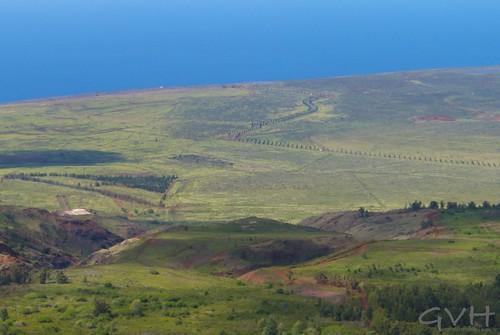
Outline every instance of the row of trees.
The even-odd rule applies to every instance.
[[[48,179],[42,179],[38,177],[32,177],[27,174],[19,173],[21,174],[10,174],[3,176],[7,179],[17,179],[21,180],[41,183],[80,190],[94,192],[113,198],[150,206],[154,206],[158,205],[142,198],[130,195],[119,193],[104,189],[100,189],[96,187],[89,186],[85,186],[80,184],[76,185],[67,184],[52,180]],[[160,200],[160,207],[164,202]]]
[[[48,269],[44,268],[39,270],[35,270],[25,265],[16,264],[4,269],[0,273],[0,286],[4,285],[15,284],[29,284],[37,280],[40,284],[44,284],[48,283],[51,279],[51,273]],[[69,279],[63,271],[57,271],[54,279],[55,283],[60,284],[64,284],[69,283]]]
[[[71,173],[58,173],[52,172],[50,173],[42,172],[32,173],[26,174],[22,173],[14,174],[10,174],[5,176],[6,179],[12,178],[19,179],[37,177],[64,177],[88,180],[98,181],[101,183],[96,183],[96,186],[103,185],[123,185],[132,188],[142,189],[153,192],[162,193],[166,192],[171,183],[177,179],[177,175],[164,175],[160,176],[150,175],[132,175],[128,174],[110,175],[75,174]]]
[[[427,208],[434,209],[446,209],[450,210],[457,209],[466,210],[466,209],[470,210],[481,209],[500,208],[500,203],[496,204],[492,204],[491,202],[487,201],[483,201],[482,204],[477,204],[473,201],[466,203],[449,202],[439,201],[433,201],[435,200],[429,202]],[[426,208],[426,205],[421,201],[415,201],[408,205],[408,204],[405,205],[405,209],[410,209],[416,211]]]
[[[228,134],[229,139],[234,141],[238,141],[244,136],[250,132],[261,128],[265,126],[278,124],[292,120],[306,115],[314,113],[318,111],[318,107],[312,103],[320,98],[315,96],[303,100],[303,103],[308,109],[304,111],[295,113],[281,117],[262,121],[252,122],[251,126],[246,128],[237,130],[232,132]]]
[[[415,156],[403,154],[382,153],[378,152],[378,153],[367,152],[345,149],[334,149],[323,146],[318,146],[310,144],[300,144],[283,141],[275,141],[267,139],[247,138],[241,138],[247,133],[245,132],[240,136],[230,139],[238,141],[262,145],[267,145],[297,149],[319,151],[334,152],[344,154],[364,156],[405,160],[439,163],[462,165],[467,165],[479,167],[481,166],[486,167],[499,167],[500,164],[475,160],[452,159],[434,158],[423,156]]]

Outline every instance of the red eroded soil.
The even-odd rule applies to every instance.
[[[288,282],[287,288],[302,296],[325,299],[335,303],[342,303],[345,298],[345,292],[332,290],[333,287],[325,284],[317,284],[313,278],[297,279],[290,283],[287,273],[288,269],[277,268],[279,269],[254,270],[243,275],[238,279],[248,282],[260,284],[265,283],[281,283]]]
[[[14,263],[18,260],[14,257],[9,255],[2,255],[0,258],[0,264],[13,263]]]
[[[345,294],[342,292],[337,292],[326,289],[316,286],[312,286],[303,288],[292,286],[293,290],[297,290],[297,293],[303,296],[316,298],[320,298],[326,300],[330,300],[335,303],[342,303],[345,299]]]
[[[278,268],[279,269],[258,269],[254,271],[248,272],[238,278],[242,280],[253,283],[279,282],[285,282],[289,280],[289,279],[286,273],[286,269],[282,269]]]
[[[269,278],[259,271],[257,269],[256,271],[252,271],[245,274],[238,278],[241,280],[246,281],[252,283],[262,283],[269,282]]]
[[[457,120],[453,117],[449,116],[426,116],[422,117],[418,117],[417,120],[424,121],[453,121]]]
[[[114,198],[113,200],[115,203],[129,218],[132,217],[132,214],[128,212],[128,210],[123,206],[121,201],[118,199]]]
[[[495,114],[493,118],[494,121],[500,121],[500,114]]]
[[[426,216],[427,220],[433,224],[431,225],[434,225],[434,221],[436,217],[439,213],[438,211],[433,211],[435,212],[430,213]]]
[[[362,309],[365,311],[369,310],[368,309],[368,303],[366,294],[363,289],[363,292],[359,293],[359,296],[361,300],[362,305]]]

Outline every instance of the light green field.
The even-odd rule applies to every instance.
[[[23,172],[44,172],[104,174],[137,173],[176,174],[179,178],[169,190],[165,208],[153,208],[157,219],[178,222],[224,220],[255,215],[296,223],[307,217],[327,212],[364,207],[372,211],[400,208],[416,199],[426,202],[434,199],[461,202],[489,200],[496,203],[500,197],[500,129],[498,121],[500,84],[498,71],[482,74],[459,70],[441,70],[252,85],[216,86],[181,89],[171,89],[24,102],[0,106],[0,173]],[[65,195],[71,206],[87,208],[109,215],[147,211],[151,207],[131,202],[120,203],[96,193],[14,180],[4,180],[0,185],[0,204],[39,207],[55,210],[59,207],[56,196]],[[280,118],[307,110],[302,101],[312,94],[321,97],[314,103],[320,109],[316,112],[250,131],[238,141],[227,141],[228,135],[262,121]],[[132,193],[157,204],[161,195],[123,188],[124,193]],[[195,155],[204,159],[194,162],[175,159],[179,155]],[[455,121],[420,120],[430,116],[447,116]],[[284,144],[280,146],[245,142],[252,139]],[[212,164],[213,160],[222,160],[228,164],[220,166]]]

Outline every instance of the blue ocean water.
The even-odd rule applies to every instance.
[[[0,0],[0,103],[42,97],[140,88],[297,79],[433,68],[491,65],[500,64],[500,45],[498,41],[500,4],[499,0],[289,0]]]

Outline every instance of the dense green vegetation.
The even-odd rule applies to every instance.
[[[80,179],[85,179],[98,181],[102,181],[104,183],[97,183],[96,186],[105,185],[122,185],[133,188],[138,188],[154,192],[162,193],[166,192],[171,182],[177,178],[176,176],[132,175],[119,175],[115,176],[111,175],[100,175],[78,174],[61,174],[52,172],[50,173],[32,173],[26,174],[22,173],[5,175],[5,178],[10,179],[16,179],[36,181],[28,178],[33,177],[66,177]]]
[[[499,250],[499,210],[491,206],[471,208],[461,205],[451,209],[442,209],[431,228],[439,231],[440,235],[423,238],[357,244],[344,235],[255,217],[222,224],[176,225],[147,233],[139,239],[96,253],[86,266],[59,271],[43,269],[26,273],[16,268],[10,274],[10,285],[0,287],[3,298],[0,311],[4,308],[7,314],[2,326],[15,334],[45,333],[118,334],[138,333],[205,334],[341,334],[418,335],[439,334],[436,323],[426,327],[417,321],[425,311],[435,307],[441,308],[425,314],[423,320],[432,321],[440,317],[443,334],[480,334],[479,326],[486,328],[484,316],[474,316],[474,326],[470,325],[470,309],[473,305],[477,313],[484,313],[487,305],[493,313],[499,309],[500,291]],[[316,252],[311,243],[333,247],[326,256],[315,255],[309,260],[299,257],[307,252]],[[497,325],[497,316],[490,316],[488,328],[494,330]],[[455,320],[466,309],[456,325],[452,324],[445,307]],[[372,224],[375,237],[381,224]],[[288,244],[300,254],[289,254]],[[288,264],[275,255],[287,255]],[[296,249],[300,245],[308,245],[307,249]],[[250,253],[241,258],[242,249]],[[252,257],[250,252],[257,253],[259,257]],[[344,250],[356,250],[349,254]]]

